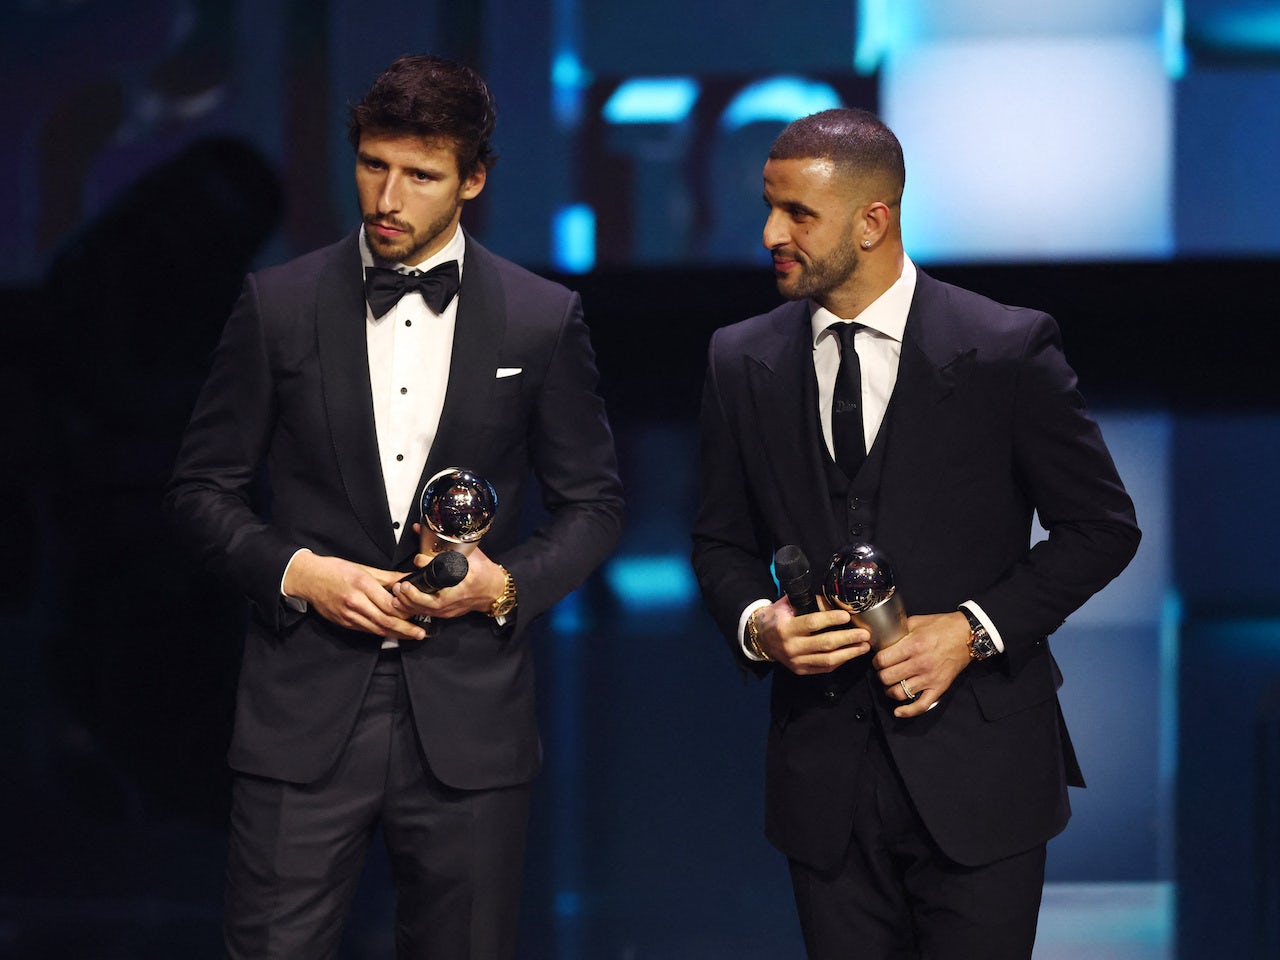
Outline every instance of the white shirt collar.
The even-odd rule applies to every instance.
[[[904,253],[902,271],[898,279],[883,293],[856,317],[842,318],[811,300],[810,305],[814,346],[832,324],[853,321],[901,343],[916,286],[917,271],[911,259]]]

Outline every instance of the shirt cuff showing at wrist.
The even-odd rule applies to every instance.
[[[312,552],[307,548],[300,548],[291,557],[281,577],[279,591],[283,602],[291,609],[299,613],[306,613],[310,605],[305,600],[287,595],[284,590],[284,584],[290,567],[299,554]]]
[[[999,632],[989,617],[975,601],[968,600],[963,602],[959,606],[970,611],[984,626],[997,652],[1002,653],[1006,650]]]

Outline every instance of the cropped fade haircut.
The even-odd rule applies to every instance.
[[[353,148],[358,149],[361,136],[365,131],[396,135],[410,135],[432,140],[439,139],[449,141],[455,150],[460,176],[465,179],[483,169],[490,170],[497,158],[489,143],[496,121],[496,110],[493,98],[484,80],[470,67],[435,56],[405,55],[396,59],[375,81],[361,101],[350,108],[348,136]]]
[[[905,181],[905,168],[901,146],[893,132],[875,115],[865,110],[854,108],[835,108],[809,115],[791,123],[776,137],[769,154],[769,159],[827,159],[833,161],[844,175],[877,181],[892,195],[873,198],[891,204],[900,202]]]

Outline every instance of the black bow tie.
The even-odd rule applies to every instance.
[[[365,295],[374,317],[381,318],[408,292],[417,290],[436,314],[442,313],[458,291],[460,286],[459,262],[452,260],[440,264],[426,272],[405,274],[392,269],[373,267],[365,268]]]

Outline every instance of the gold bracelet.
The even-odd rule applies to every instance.
[[[761,661],[772,662],[773,658],[761,647],[758,628],[756,621],[756,616],[759,611],[759,607],[749,615],[746,625],[746,638],[748,650]]]

